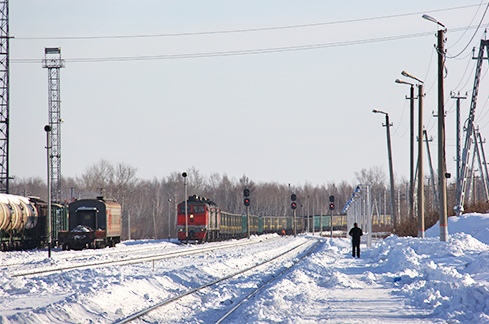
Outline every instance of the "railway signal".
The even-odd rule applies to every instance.
[[[329,205],[329,209],[332,210],[336,209],[335,208],[335,204],[334,203],[330,203]]]
[[[294,211],[297,207],[297,203],[296,202],[292,202],[291,205],[291,207]]]
[[[291,200],[294,201],[298,200],[297,199],[297,198],[296,194],[292,194],[291,196]]]
[[[335,200],[335,196],[334,195],[330,195],[329,198],[329,200],[332,204]]]
[[[243,190],[243,193],[244,197],[249,197],[250,193],[250,190],[246,188]]]
[[[244,204],[245,206],[249,206],[250,204],[250,198],[246,197],[244,200]]]

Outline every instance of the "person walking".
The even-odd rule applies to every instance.
[[[355,257],[360,258],[360,239],[363,234],[361,228],[359,228],[357,223],[354,223],[354,227],[349,231],[349,234],[352,238],[352,256]]]

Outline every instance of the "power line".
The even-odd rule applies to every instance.
[[[390,15],[353,19],[335,21],[292,25],[243,29],[225,30],[212,31],[190,32],[173,33],[151,34],[129,35],[116,35],[94,36],[62,36],[40,37],[15,37],[14,40],[79,40],[102,39],[119,39],[142,38],[169,37],[192,36],[221,34],[240,33],[266,31],[313,27],[331,25],[353,23],[376,20],[396,18],[427,13],[456,10],[469,8],[482,5],[480,3],[478,4],[474,4],[462,6],[439,9],[432,10]]]
[[[480,27],[486,15],[489,8],[489,3],[488,3],[485,9],[485,10],[476,30],[469,41],[463,49],[457,54],[453,56],[447,56],[447,58],[451,58],[449,59],[455,58],[461,55],[468,47],[474,38]]]
[[[326,43],[293,46],[242,50],[193,53],[154,55],[128,56],[89,58],[65,58],[65,62],[76,63],[116,62],[135,61],[169,60],[176,59],[202,58],[231,56],[264,54],[286,52],[312,50],[328,48],[358,45],[398,40],[418,37],[431,36],[432,31],[409,34],[365,39],[349,41]],[[11,58],[10,63],[20,63],[25,64],[30,63],[37,64],[41,61],[38,59],[15,59]],[[450,29],[454,32],[464,30],[468,27]],[[471,26],[468,28],[475,28],[478,26]]]

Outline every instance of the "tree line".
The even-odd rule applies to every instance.
[[[187,170],[187,192],[189,196],[196,195],[212,199],[223,211],[239,214],[245,213],[243,190],[247,187],[250,191],[250,214],[264,216],[293,215],[290,206],[292,193],[297,194],[297,216],[324,215],[329,214],[329,196],[334,194],[336,207],[334,213],[338,215],[358,184],[369,184],[376,210],[385,214],[390,214],[389,199],[385,204],[384,197],[389,197],[385,172],[379,167],[364,169],[354,173],[357,182],[351,184],[344,181],[337,183],[332,182],[320,185],[305,184],[298,186],[275,182],[255,182],[244,175],[238,179],[229,177],[225,174],[214,173],[204,178],[197,169],[193,167]],[[137,178],[137,169],[125,163],[112,163],[106,160],[101,160],[91,166],[79,177],[63,177],[62,182],[62,203],[68,203],[74,199],[93,198],[100,196],[112,198],[121,203],[123,210],[123,239],[162,239],[176,236],[176,205],[184,201],[184,179],[181,172],[174,172],[162,178],[144,179]],[[37,178],[14,179],[10,186],[10,193],[26,196],[36,196],[47,200],[47,187],[44,179]],[[406,192],[402,190],[406,181],[400,181],[396,206],[400,212],[402,222],[403,215],[407,215]]]

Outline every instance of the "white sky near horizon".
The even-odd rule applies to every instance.
[[[48,121],[47,71],[41,64],[45,47],[60,47],[66,67],[61,70],[62,176],[76,177],[102,159],[115,163],[123,162],[138,169],[137,176],[144,179],[159,178],[194,167],[204,175],[216,173],[238,179],[244,174],[255,182],[308,183],[355,182],[355,172],[379,166],[388,174],[386,139],[383,115],[371,113],[373,108],[388,111],[391,121],[394,169],[398,182],[409,177],[409,100],[409,87],[393,82],[406,70],[425,81],[424,119],[429,135],[433,137],[430,148],[433,159],[437,158],[437,127],[433,112],[437,110],[436,25],[420,17],[425,12],[447,25],[447,55],[454,56],[466,48],[458,57],[447,60],[445,87],[448,171],[455,173],[455,100],[450,99],[450,91],[469,92],[467,100],[462,101],[462,118],[467,119],[474,76],[473,46],[478,46],[489,21],[489,12],[478,29],[463,29],[480,24],[487,1],[448,0],[397,2],[384,0],[336,2],[322,1],[165,1],[87,0],[83,1],[43,0],[10,1],[10,60],[10,175],[19,178],[46,176],[45,125]],[[484,62],[476,116],[483,139],[489,131],[487,71],[488,63]],[[182,54],[223,53],[286,47],[293,50],[184,58]],[[298,47],[318,44],[319,48],[298,50]],[[127,61],[109,61],[121,57],[129,57]],[[145,37],[109,37],[105,36],[149,36]]]

